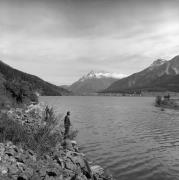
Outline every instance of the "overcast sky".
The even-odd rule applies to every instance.
[[[68,84],[72,83],[84,74],[88,73],[90,70],[114,72],[128,75],[141,70],[151,64],[155,59],[162,58],[169,59],[179,54],[179,0],[0,0],[0,59],[12,66],[26,72],[39,76],[44,79],[57,85]]]

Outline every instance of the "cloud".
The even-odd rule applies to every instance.
[[[23,0],[1,0],[0,5],[0,58],[15,67],[27,72],[37,75],[51,82],[58,84],[69,84],[82,75],[93,69],[126,74],[130,74],[140,70],[151,64],[153,60],[160,57],[169,59],[178,54],[179,25],[178,18],[179,14],[178,9],[179,2],[173,0],[169,1],[161,0],[156,1],[138,0],[110,0],[112,1],[104,0],[65,0],[50,0],[52,1],[42,0],[31,1]]]

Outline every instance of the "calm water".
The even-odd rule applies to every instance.
[[[76,128],[79,130],[77,140],[83,152],[86,153],[88,158],[97,164],[101,165],[105,168],[109,169],[117,180],[179,180],[179,112],[172,110],[161,111],[160,109],[153,106],[154,98],[138,97],[41,97],[41,101],[42,101],[54,106],[56,110],[64,115],[67,110],[72,111],[71,120]]]

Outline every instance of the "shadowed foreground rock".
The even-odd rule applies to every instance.
[[[100,166],[94,165],[90,165],[86,159],[84,154],[79,152],[76,142],[74,140],[66,139],[68,140],[59,142],[51,152],[40,155],[31,150],[21,146],[22,145],[15,145],[11,142],[6,142],[0,143],[0,179],[5,180],[66,180],[112,180],[112,177],[108,177],[107,175],[104,175],[104,170]],[[12,110],[7,113],[10,117],[17,121],[26,126],[29,125],[33,128],[32,124],[34,123],[36,128],[37,126],[43,126],[45,122],[42,122],[42,115],[41,111],[38,106],[34,107],[31,106],[28,110],[25,111],[21,109]],[[32,118],[31,111],[35,111],[34,115],[35,113],[35,118],[36,119]]]

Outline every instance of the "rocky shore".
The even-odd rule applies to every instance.
[[[7,180],[13,179],[14,180],[114,180],[111,176],[105,174],[104,169],[97,165],[91,164],[88,162],[84,154],[79,151],[78,146],[74,138],[76,135],[76,131],[72,132],[70,139],[64,140],[63,135],[64,131],[62,123],[54,115],[52,109],[39,104],[37,105],[31,105],[23,109],[17,108],[1,111],[0,122],[0,131],[1,135],[0,150],[0,179]],[[6,127],[6,121],[8,121],[8,127]],[[51,142],[55,140],[55,144]],[[48,120],[49,116],[51,121]],[[53,147],[49,147],[50,144]],[[28,135],[26,139],[26,134]],[[23,128],[24,132],[21,128]]]
[[[165,108],[170,109],[179,110],[179,99],[177,99],[171,98],[173,99],[169,98],[164,98],[165,96],[164,97],[158,96],[157,96],[155,100],[155,106],[157,107],[161,107],[163,111]]]

